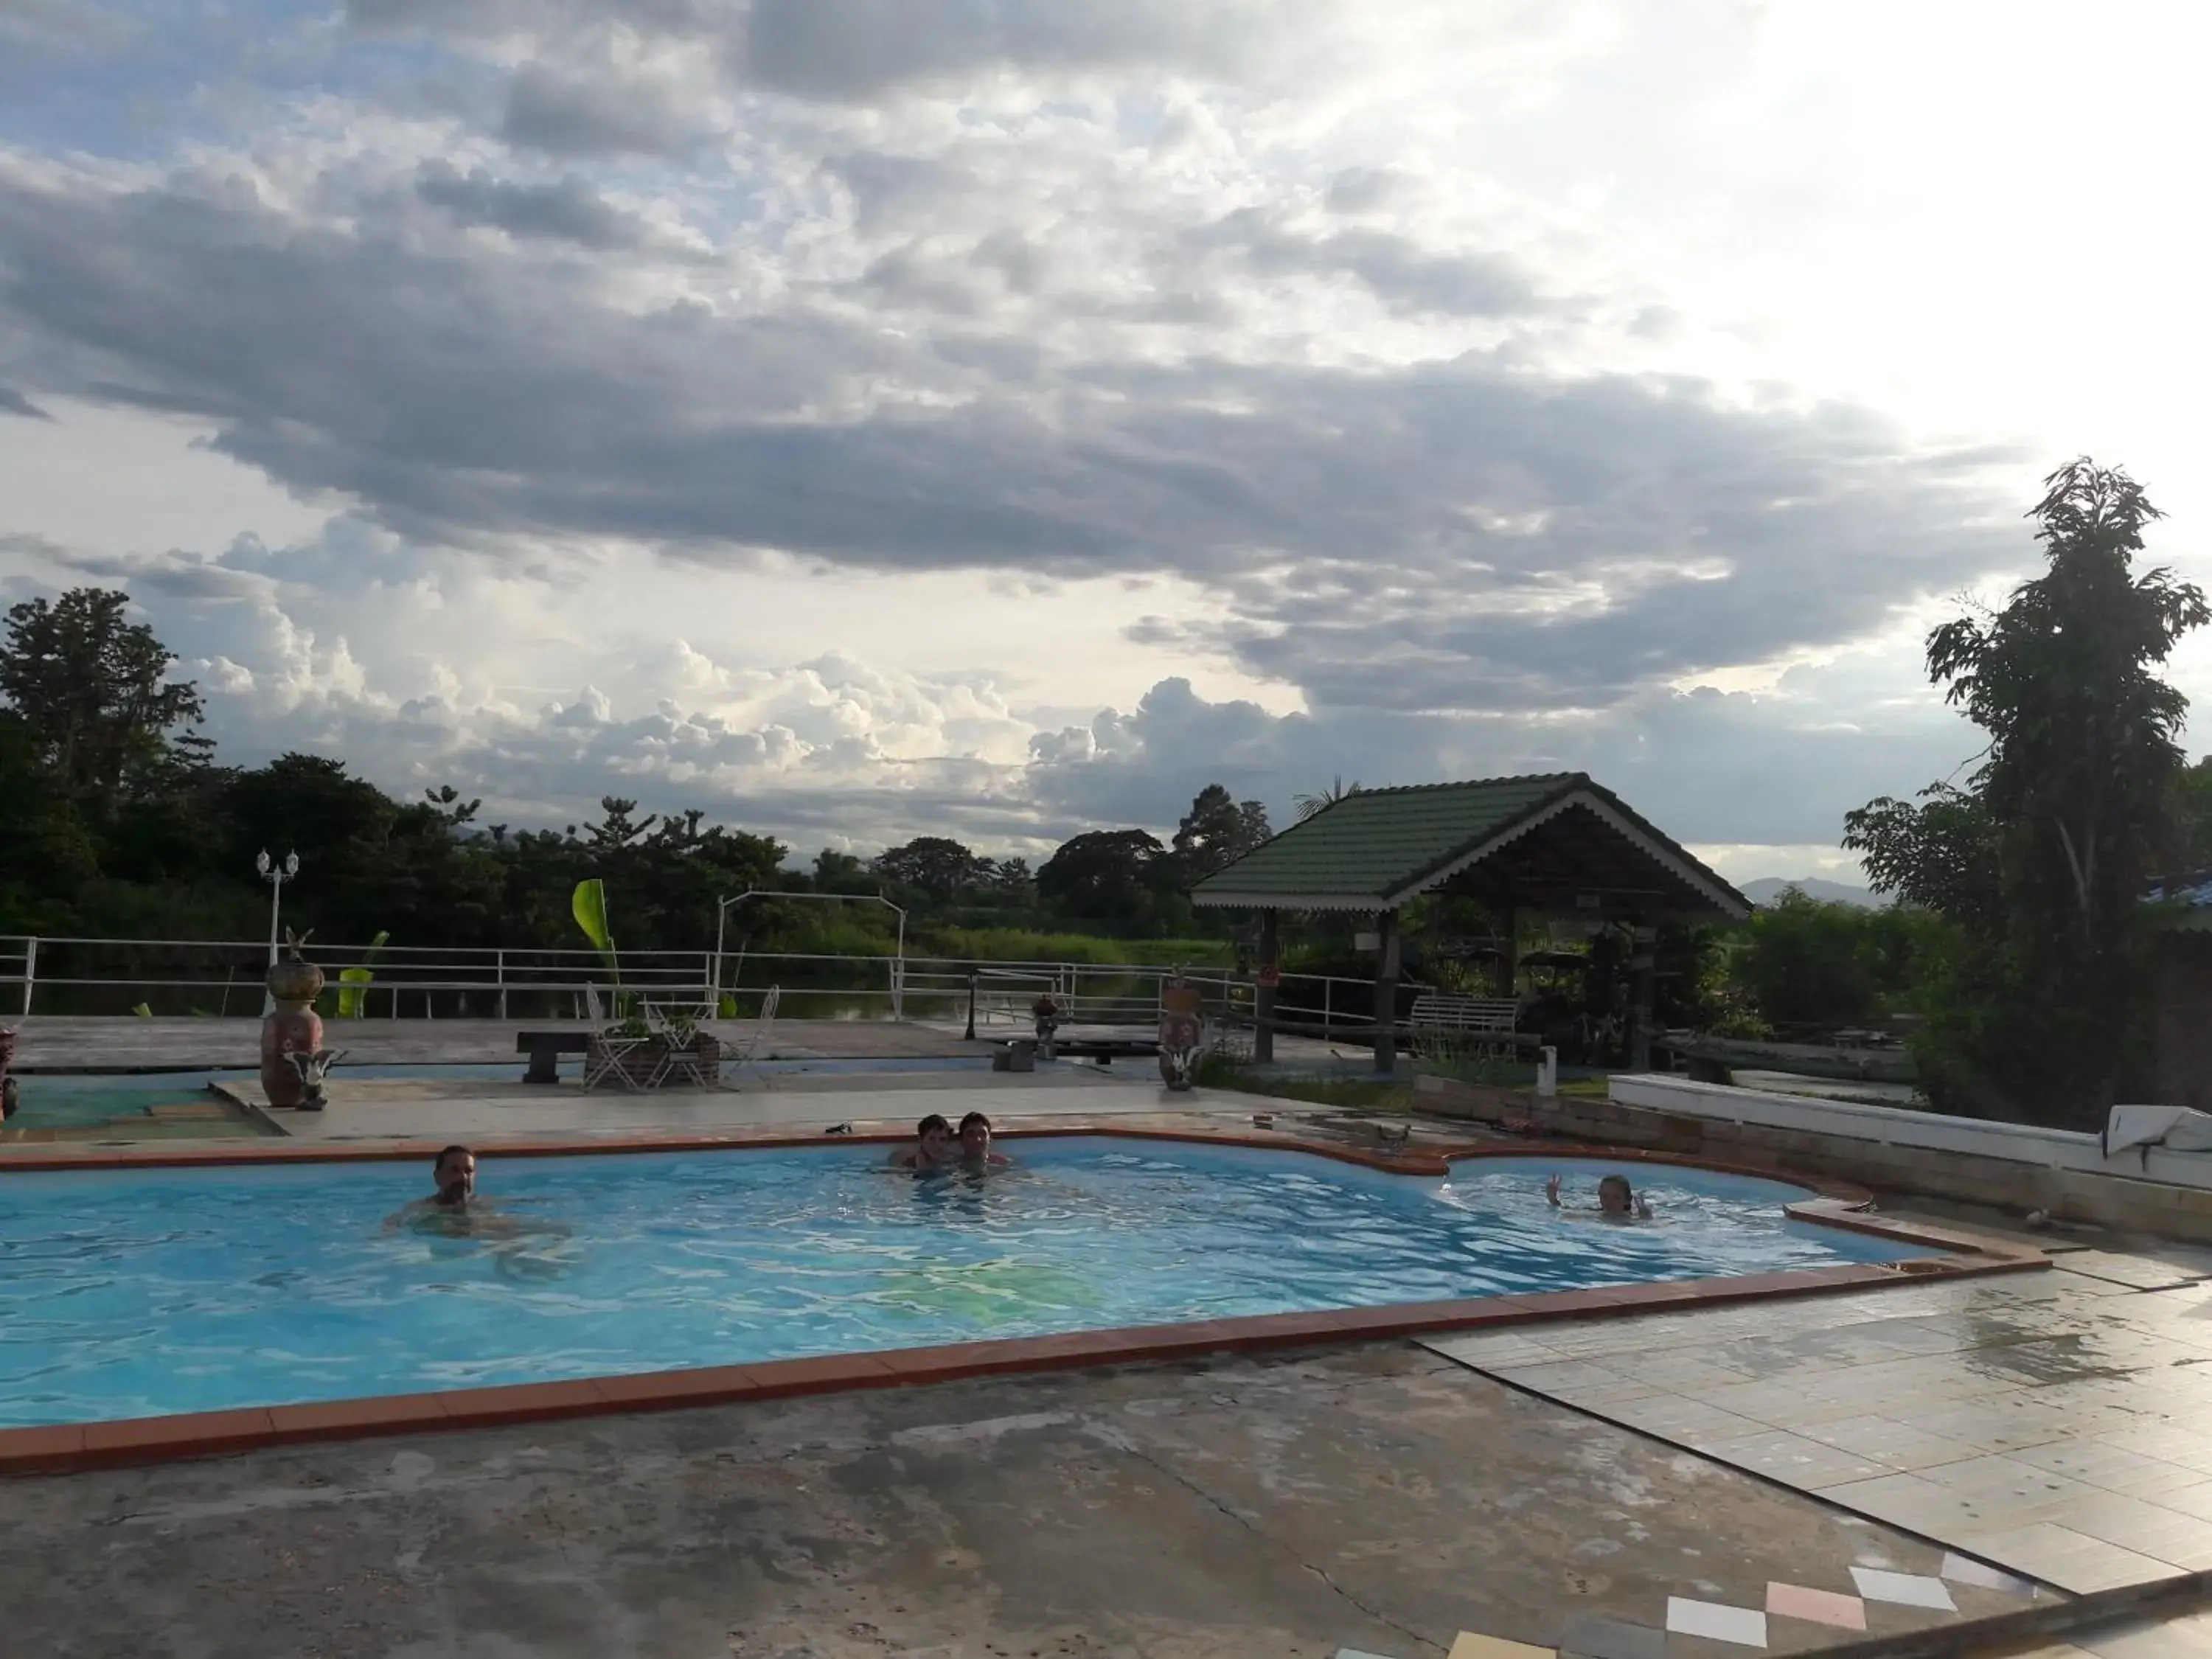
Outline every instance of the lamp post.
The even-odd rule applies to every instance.
[[[273,968],[278,960],[279,927],[282,886],[296,877],[301,864],[295,851],[289,854],[281,864],[275,862],[264,848],[257,858],[257,869],[261,877],[271,884],[272,895],[269,951],[269,965]],[[264,994],[264,1018],[275,1011],[273,994]]]

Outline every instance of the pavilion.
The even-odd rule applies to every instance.
[[[1663,921],[1746,921],[1752,907],[1735,889],[1586,774],[1570,773],[1354,791],[1198,883],[1190,894],[1195,906],[1257,912],[1261,921],[1255,1057],[1271,1060],[1282,913],[1353,912],[1377,919],[1374,1069],[1387,1075],[1395,1070],[1401,908],[1417,896],[1433,895],[1478,900],[1498,921],[1504,948],[1500,981],[1510,994],[1516,967],[1514,940],[1522,921],[1561,918],[1624,925],[1632,930],[1631,1065],[1648,1068],[1651,1036],[1653,939]]]

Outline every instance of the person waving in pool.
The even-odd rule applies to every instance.
[[[917,1126],[915,1144],[892,1155],[892,1167],[926,1172],[949,1168],[958,1157],[951,1125],[943,1115],[933,1113],[921,1120]]]
[[[1009,1167],[1012,1160],[992,1151],[992,1126],[987,1115],[979,1111],[971,1111],[962,1119],[958,1131],[960,1160],[964,1168],[976,1171]]]
[[[1634,1192],[1626,1176],[1615,1173],[1607,1175],[1599,1182],[1597,1213],[1604,1218],[1614,1220],[1650,1219],[1653,1214],[1647,1200]],[[1561,1195],[1562,1177],[1555,1173],[1547,1181],[1545,1193],[1553,1208],[1564,1209]]]

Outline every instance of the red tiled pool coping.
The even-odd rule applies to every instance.
[[[709,1406],[1006,1374],[1177,1360],[1336,1342],[1409,1338],[1569,1318],[1600,1317],[2049,1267],[2039,1250],[1962,1231],[1903,1223],[1865,1212],[1871,1195],[1844,1183],[1665,1155],[1597,1146],[1453,1146],[1392,1158],[1279,1133],[1142,1127],[1077,1121],[1002,1132],[1000,1139],[1094,1135],[1300,1152],[1399,1174],[1442,1176],[1454,1162],[1486,1158],[1582,1159],[1679,1165],[1786,1182],[1820,1194],[1787,1207],[1790,1216],[1944,1252],[1898,1264],[1854,1263],[1752,1275],[1234,1318],[664,1371],[52,1426],[0,1430],[0,1474],[61,1472],[222,1455],[280,1445]],[[386,1143],[362,1147],[111,1149],[0,1166],[11,1171],[403,1160],[434,1156],[435,1144]],[[802,1136],[773,1133],[675,1138],[476,1144],[480,1155],[519,1157],[901,1143],[905,1135]]]

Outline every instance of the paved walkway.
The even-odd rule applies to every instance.
[[[1705,1659],[1801,1651],[2035,1606],[2020,1588],[1995,1587],[1931,1545],[1489,1381],[1402,1343],[1302,1355],[1021,1378],[267,1452],[216,1462],[10,1480],[0,1591],[15,1649],[39,1656],[222,1655],[227,1659],[1332,1659],[1341,1649],[1393,1659],[1483,1652],[1483,1638],[1631,1659]]]
[[[718,1130],[778,1125],[810,1128],[844,1122],[909,1128],[924,1115],[983,1109],[996,1121],[1059,1116],[1091,1117],[1177,1111],[1250,1110],[1249,1097],[1168,1093],[1157,1080],[1117,1077],[1088,1066],[1066,1066],[1028,1074],[994,1073],[987,1070],[838,1078],[776,1078],[741,1090],[597,1091],[586,1095],[573,1079],[549,1088],[510,1080],[483,1085],[463,1079],[332,1079],[331,1107],[318,1114],[276,1109],[267,1114],[289,1137],[309,1140],[481,1139]],[[251,1103],[264,1103],[257,1085],[226,1085]]]
[[[2045,1273],[1438,1340],[1430,1346],[1486,1374],[2074,1593],[2147,1583],[2212,1567],[2212,1251],[2160,1244],[2129,1249],[2066,1249]]]
[[[260,1018],[152,1018],[35,1016],[19,1022],[18,1069],[204,1069],[258,1065]],[[587,1032],[600,1028],[586,1021],[385,1020],[326,1020],[326,1042],[346,1050],[351,1064],[526,1063],[517,1054],[516,1034],[522,1030]],[[784,1019],[775,1022],[765,1053],[778,1057],[946,1057],[980,1054],[988,1045],[963,1041],[957,1031],[915,1022]],[[715,1022],[708,1029],[741,1043],[750,1037],[750,1021]]]

